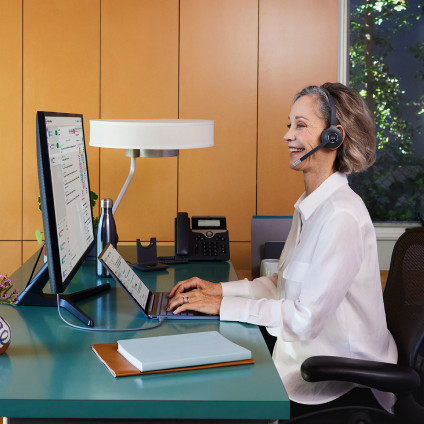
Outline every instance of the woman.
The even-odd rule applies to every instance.
[[[195,278],[178,283],[170,293],[169,309],[178,313],[187,309],[220,314],[220,319],[245,322],[266,326],[269,333],[277,338],[273,354],[275,364],[291,401],[292,416],[318,409],[344,403],[374,404],[375,400],[369,389],[354,389],[354,385],[344,382],[329,382],[309,383],[302,380],[299,367],[306,358],[316,355],[329,355],[382,361],[396,363],[398,350],[387,328],[380,281],[375,231],[364,202],[349,187],[346,174],[363,171],[374,163],[376,150],[375,127],[365,103],[357,93],[341,84],[327,83],[320,87],[314,86],[307,87],[297,94],[289,116],[289,128],[284,138],[290,150],[290,168],[303,172],[305,191],[296,203],[292,226],[278,265],[278,274],[253,280],[216,284]],[[373,390],[374,395],[385,409],[390,410],[394,402],[394,395]],[[323,131],[331,126],[332,103],[334,125],[330,132],[336,132],[336,142],[325,143],[321,138]],[[308,156],[317,146],[324,146]]]

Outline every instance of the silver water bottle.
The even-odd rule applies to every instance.
[[[107,199],[101,199],[101,213],[98,226],[97,241],[97,257],[101,253],[106,245],[110,242],[116,248],[118,239],[117,238],[116,226],[112,210],[113,203],[112,199],[105,198]],[[101,277],[109,277],[110,275],[109,271],[105,268],[103,264],[97,259],[97,275]]]

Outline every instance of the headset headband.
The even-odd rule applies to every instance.
[[[330,117],[330,126],[335,126],[337,125],[336,110],[335,103],[333,98],[331,94],[325,89],[323,89],[327,96],[327,98],[329,102],[331,114]]]

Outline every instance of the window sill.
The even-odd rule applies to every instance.
[[[376,231],[377,240],[395,241],[399,238],[402,233],[407,229],[422,226],[418,221],[416,222],[374,222],[374,226]]]
[[[420,222],[375,222],[374,225],[376,233],[378,253],[380,270],[389,270],[391,258],[394,246],[397,240],[405,231],[407,229],[421,226]]]

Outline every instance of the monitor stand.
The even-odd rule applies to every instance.
[[[45,263],[43,266],[29,283],[26,288],[18,297],[16,305],[25,306],[53,306],[57,307],[57,294],[47,294],[43,293],[43,289],[49,280],[48,263]],[[111,287],[109,283],[104,284],[73,293],[60,296],[60,306],[64,308],[85,324],[90,327],[94,326],[94,321],[88,316],[78,307],[73,303],[79,300],[84,299],[109,289]]]

